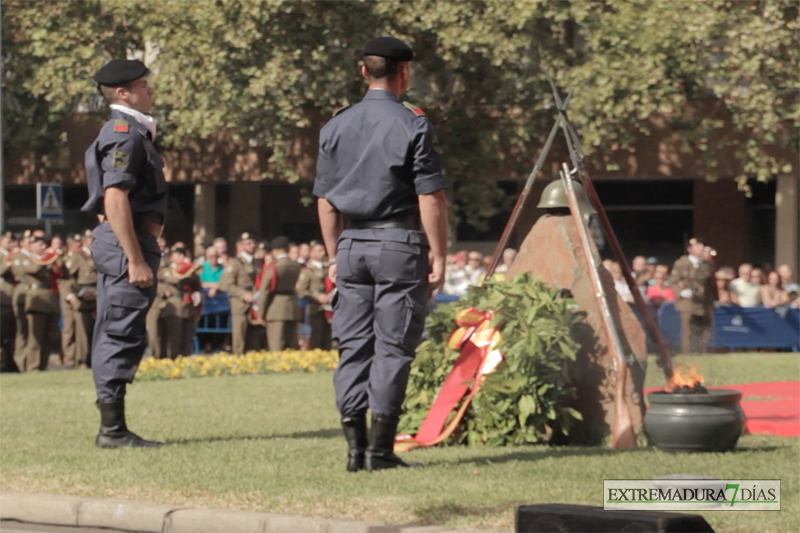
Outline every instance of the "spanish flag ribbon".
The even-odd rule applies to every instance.
[[[442,442],[450,436],[456,429],[475,394],[479,391],[483,376],[492,373],[503,360],[503,356],[497,348],[503,340],[498,328],[491,326],[494,311],[481,312],[472,307],[459,311],[454,320],[459,327],[447,340],[447,347],[460,351],[460,355],[445,380],[419,430],[415,436],[405,434],[396,436],[395,450],[400,452],[419,447],[431,446]],[[461,403],[452,419],[446,424],[448,418],[460,401]]]

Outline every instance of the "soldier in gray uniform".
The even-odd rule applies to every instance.
[[[335,279],[338,295],[333,314],[333,336],[339,340],[340,361],[334,376],[337,403],[348,445],[348,471],[385,469],[408,465],[392,452],[411,364],[423,330],[428,293],[443,282],[447,235],[446,182],[441,172],[439,156],[434,148],[434,130],[421,108],[401,103],[399,96],[409,87],[413,50],[397,38],[383,37],[370,40],[364,46],[364,63],[360,71],[369,82],[369,90],[361,102],[341,110],[322,128],[313,195],[317,196],[321,230],[331,262],[328,274]],[[372,414],[371,426],[367,435],[365,412],[369,408]]]
[[[124,402],[127,384],[132,382],[146,345],[145,317],[155,297],[156,285],[155,277],[161,257],[157,241],[163,229],[167,204],[167,185],[164,178],[162,160],[153,144],[156,134],[156,122],[149,114],[153,91],[147,84],[147,68],[138,60],[112,60],[93,76],[101,93],[112,109],[111,118],[102,128],[98,137],[87,151],[85,160],[89,198],[82,211],[97,214],[100,225],[94,229],[91,253],[98,273],[96,309],[97,315],[92,347],[92,367],[102,424],[95,443],[102,448],[131,447],[159,447],[161,443],[146,440],[127,430]]]

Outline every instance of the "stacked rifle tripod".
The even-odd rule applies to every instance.
[[[635,283],[630,268],[597,194],[587,169],[581,144],[574,127],[567,116],[567,108],[572,95],[572,89],[563,100],[551,78],[550,83],[558,111],[558,115],[533,169],[529,175],[496,248],[485,279],[490,279],[498,265],[502,252],[507,246],[527,202],[537,175],[541,170],[559,130],[563,132],[573,168],[564,162],[559,173],[567,195],[571,214],[577,229],[581,245],[589,265],[589,274],[603,325],[603,332],[610,354],[613,358],[616,377],[614,400],[615,410],[612,432],[612,447],[617,448],[628,448],[636,445],[632,419],[624,394],[626,384],[630,371],[628,367],[630,360],[624,354],[616,324],[610,312],[607,298],[602,286],[594,253],[590,245],[588,228],[575,193],[574,180],[582,184],[602,226],[613,253],[620,265],[625,279],[634,298],[636,306],[647,330],[658,347],[658,362],[668,381],[673,375],[671,354],[650,311]]]

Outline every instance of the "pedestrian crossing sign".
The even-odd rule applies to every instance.
[[[42,220],[62,220],[63,216],[63,190],[61,184],[45,183],[37,183],[37,219]]]

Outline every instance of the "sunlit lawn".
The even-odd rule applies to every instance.
[[[129,424],[144,437],[166,440],[169,445],[160,450],[99,450],[92,445],[98,422],[90,371],[62,371],[27,375],[0,376],[0,488],[6,490],[118,497],[151,501],[397,523],[437,524],[465,528],[505,531],[513,529],[513,511],[519,504],[554,502],[601,505],[603,478],[651,478],[666,474],[689,473],[743,479],[782,478],[782,512],[714,512],[704,515],[717,532],[800,531],[798,464],[800,448],[797,439],[756,436],[742,437],[735,453],[670,455],[651,448],[620,452],[597,448],[553,448],[545,446],[506,448],[440,448],[409,452],[409,457],[427,464],[427,468],[350,475],[344,471],[345,447],[333,402],[332,373],[208,378],[137,383],[129,389]],[[739,354],[694,357],[710,385],[800,379],[797,354]],[[654,360],[648,370],[648,387],[664,384]]]

